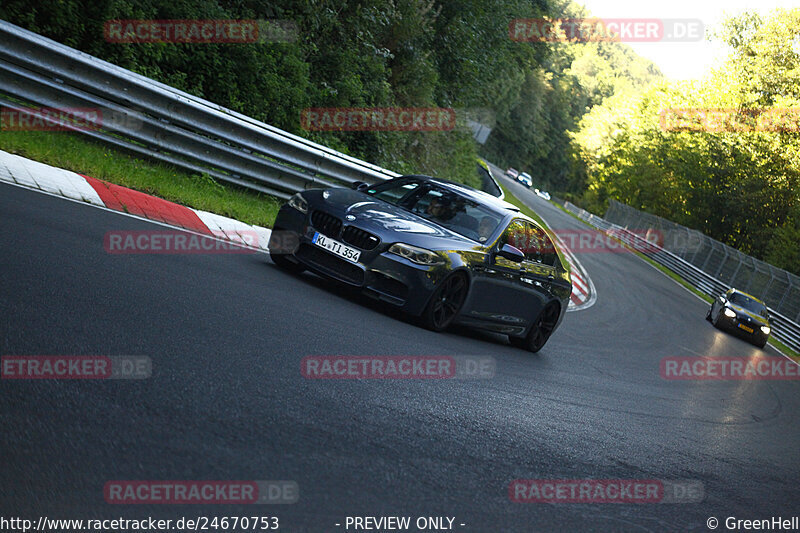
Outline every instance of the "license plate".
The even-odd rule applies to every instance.
[[[746,326],[742,324],[738,324],[738,327],[748,332],[749,333],[753,333],[753,328]]]
[[[331,252],[340,257],[353,263],[357,263],[360,257],[361,252],[355,249],[328,237],[318,232],[315,232],[312,242],[316,245]]]

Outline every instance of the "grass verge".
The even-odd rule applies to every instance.
[[[11,131],[0,131],[0,150],[12,153],[37,161],[130,188],[183,205],[236,219],[249,224],[268,227],[273,226],[281,201],[273,197],[220,183],[207,175],[191,174],[170,165],[143,160],[85,138],[78,134],[65,132]]]
[[[523,214],[535,220],[544,227],[549,229],[549,227],[545,221],[534,211],[527,206],[511,193],[508,189],[498,182],[498,184],[504,193],[506,201],[518,207]]]

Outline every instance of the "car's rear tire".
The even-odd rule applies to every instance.
[[[443,280],[434,292],[420,318],[423,326],[433,331],[441,331],[447,328],[454,320],[464,303],[468,289],[468,278],[462,273],[456,272]]]
[[[509,337],[511,344],[518,348],[527,350],[533,353],[540,351],[544,346],[555,329],[560,315],[560,306],[555,302],[551,302],[542,310],[529,330],[528,334],[524,337]]]

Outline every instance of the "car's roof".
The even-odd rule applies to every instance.
[[[489,207],[504,211],[519,212],[519,208],[516,206],[482,191],[473,188],[463,184],[447,180],[424,175],[415,175],[405,175],[396,179],[416,179],[432,183],[478,202]]]

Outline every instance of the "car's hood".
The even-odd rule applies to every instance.
[[[731,303],[728,303],[728,306],[732,308],[739,316],[744,316],[750,318],[754,321],[762,325],[770,325],[767,319],[760,315],[752,312],[747,309]]]
[[[431,238],[437,239],[435,249],[446,249],[476,246],[477,243],[424,218],[399,207],[375,198],[362,192],[349,189],[334,188],[323,191],[307,191],[303,193],[311,208],[323,210],[340,218],[347,224],[352,224],[379,235],[384,242],[396,242],[400,241],[430,248],[432,243]],[[323,196],[327,192],[327,199]]]

